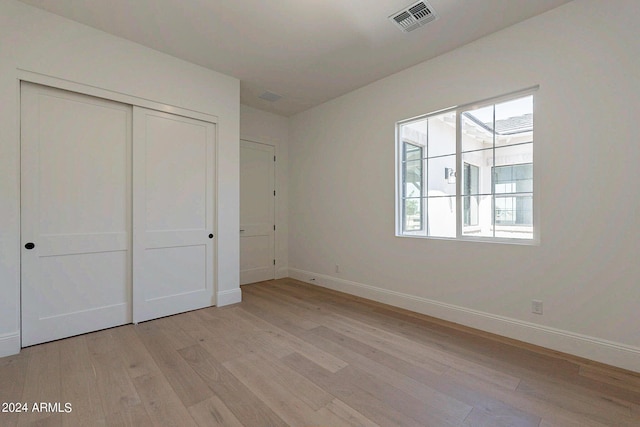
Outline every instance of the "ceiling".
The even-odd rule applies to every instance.
[[[387,17],[416,2],[409,0],[210,0],[20,0],[26,3],[210,69],[235,77],[240,80],[241,103],[278,114],[290,116],[394,73],[454,49],[479,38],[566,3],[571,0],[427,0],[439,18],[410,33],[402,33]],[[271,103],[258,97],[266,91],[281,95],[281,99]]]

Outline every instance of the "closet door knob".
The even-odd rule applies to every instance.
[[[31,242],[29,242],[25,244],[25,248],[28,250],[30,250],[34,248],[35,246],[35,244]]]
[[[213,234],[209,234],[208,238],[209,237],[211,239],[215,236]]]

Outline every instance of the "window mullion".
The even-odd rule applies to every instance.
[[[460,110],[456,110],[456,115],[456,191],[456,238],[461,238],[462,234],[463,214],[462,191],[463,179],[464,173],[462,169],[462,141],[461,118]]]
[[[492,130],[493,128],[492,137],[492,165],[491,172],[492,206],[491,214],[492,216],[492,235],[495,239],[496,233],[496,193],[495,189],[496,171],[496,117],[495,112],[496,108],[494,103],[493,107]]]
[[[428,179],[429,175],[429,168],[428,164],[429,152],[429,122],[427,119],[426,126],[427,130],[426,135],[426,141],[423,149],[422,168],[423,172],[422,181],[421,200],[423,201],[422,208],[423,209],[422,213],[423,229],[426,236],[430,235],[429,209],[428,188],[429,183]]]

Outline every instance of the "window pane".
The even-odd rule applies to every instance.
[[[440,115],[429,117],[428,134],[428,149],[427,156],[432,157],[444,155],[455,154],[456,150],[456,145],[455,112],[451,112]]]
[[[423,229],[423,207],[424,199],[418,198],[411,198],[403,200],[403,230],[409,232],[414,231],[418,231]]]
[[[414,121],[407,123],[405,123],[400,126],[400,137],[402,141],[406,144],[407,143],[422,147],[427,145],[427,133],[428,123],[426,118],[421,120]]]
[[[463,207],[463,215],[465,211],[466,205],[465,198],[468,200],[470,222],[463,221],[462,235],[466,236],[487,237],[493,237],[492,214],[492,196],[488,195],[483,196],[473,196],[463,197],[463,201],[465,204]]]
[[[523,194],[525,195],[509,196],[496,196],[495,203],[495,225],[532,225],[533,223],[532,206],[533,208],[532,198],[531,194]]]
[[[533,188],[533,166],[530,162],[529,164],[514,165],[500,166],[496,167],[494,172],[495,176],[495,194],[532,192]]]
[[[456,238],[456,197],[429,197],[427,201],[428,209],[428,235],[435,237],[447,237]]]
[[[478,197],[474,196],[464,196],[463,199],[463,226],[475,226],[479,225],[478,206]]]
[[[519,164],[531,164],[533,161],[533,144],[531,143],[526,144],[504,147],[495,148],[495,166],[499,166]]]
[[[422,186],[423,178],[422,180],[423,160],[408,161],[404,165],[404,174],[403,197],[422,197]]]
[[[403,146],[403,160],[408,161],[420,159],[423,157],[423,147],[415,144],[404,141]]]
[[[461,116],[462,136],[462,152],[493,148],[493,105],[478,109],[463,112]]]
[[[456,158],[454,154],[450,156],[440,157],[433,159],[429,159],[427,162],[428,174],[427,186],[428,192],[427,196],[439,196],[450,195],[455,196],[456,192]]]
[[[528,96],[501,103],[495,105],[495,116],[496,146],[500,146],[510,144],[515,144],[533,141],[533,96]]]
[[[516,196],[496,196],[496,209],[495,230],[496,237],[524,239],[533,239],[533,199],[532,194],[520,194]]]
[[[464,162],[463,167],[463,194],[479,194],[479,167],[475,165]]]
[[[493,160],[493,149],[471,152],[462,154],[462,159],[463,165],[471,165],[477,172],[477,187],[474,180],[474,186],[468,190],[472,191],[469,193],[465,188],[466,177],[463,177],[463,194],[491,194],[492,190],[492,175],[491,177]]]

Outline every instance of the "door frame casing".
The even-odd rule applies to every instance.
[[[275,229],[273,231],[273,243],[272,252],[275,262],[273,266],[273,273],[274,279],[278,277],[278,268],[280,264],[280,260],[278,259],[279,227],[277,227],[278,217],[278,203],[280,195],[280,190],[278,187],[278,162],[276,161],[278,154],[278,147],[276,143],[259,140],[256,138],[247,137],[241,134],[240,141],[240,145],[244,141],[252,144],[256,144],[271,147],[273,150],[274,159],[273,166],[273,185],[275,193],[273,199],[273,221]],[[240,282],[242,285],[242,280]]]

